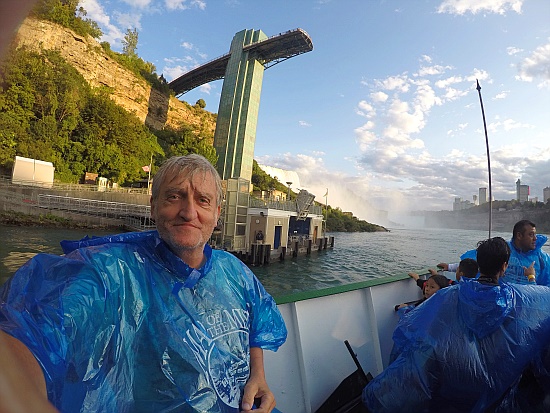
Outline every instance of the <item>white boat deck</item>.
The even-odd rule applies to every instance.
[[[365,372],[376,376],[386,367],[393,344],[392,335],[398,320],[398,314],[393,310],[396,304],[421,298],[421,292],[414,281],[405,275],[379,279],[317,291],[276,298],[280,310],[285,320],[288,331],[288,341],[276,352],[264,351],[267,381],[276,398],[277,408],[284,413],[314,413],[342,381],[357,368],[343,341],[348,340]]]

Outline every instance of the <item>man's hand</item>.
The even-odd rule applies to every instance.
[[[440,263],[436,265],[438,266],[436,267],[440,268],[445,271],[448,271],[448,263]]]
[[[258,413],[268,413],[272,411],[276,405],[274,396],[268,387],[265,380],[253,380],[251,376],[245,387],[241,406],[243,413],[252,412],[252,407],[254,403],[256,407],[253,412]]]
[[[275,398],[268,386],[265,377],[263,361],[263,349],[256,347],[252,347],[250,350],[250,369],[251,373],[248,381],[244,388],[244,392],[241,404],[241,412],[244,413],[252,412],[252,408],[255,403],[255,408],[254,413],[268,413],[272,411],[276,405]]]
[[[528,279],[530,281],[535,281],[535,276],[536,276],[534,267],[535,261],[533,261],[531,265],[528,267],[523,266],[524,270],[524,274]]]
[[[53,413],[58,411],[48,402],[45,382],[42,370],[34,357],[28,349],[19,341],[0,330],[0,413],[17,413],[21,412],[30,413]]]

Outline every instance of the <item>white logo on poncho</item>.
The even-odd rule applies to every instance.
[[[241,309],[234,309],[231,311],[225,310],[209,313],[206,317],[206,328],[201,325],[200,327],[195,326],[187,332],[187,337],[184,341],[190,346],[210,383],[215,390],[219,399],[229,406],[238,409],[241,390],[248,378],[249,374],[248,342],[249,338],[248,329],[248,312]]]

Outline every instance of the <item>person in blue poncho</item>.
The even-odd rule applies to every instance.
[[[405,315],[399,322],[393,336],[397,357],[387,368],[370,382],[363,390],[363,403],[371,413],[409,412],[413,413],[432,412],[523,412],[548,411],[547,400],[550,395],[549,351],[550,345],[550,288],[542,286],[509,284],[501,279],[508,265],[511,250],[504,239],[498,237],[479,242],[477,250],[477,259],[481,273],[478,279],[465,278],[455,285],[441,290],[420,306]],[[525,388],[519,385],[525,372],[529,372],[539,389],[536,401],[523,397]]]
[[[230,253],[211,249],[207,243],[218,220],[223,194],[219,175],[206,159],[198,155],[171,158],[162,165],[154,178],[151,201],[151,214],[157,224],[157,231],[124,234],[62,243],[65,256],[39,254],[22,267],[0,290],[0,411],[13,412],[17,411],[108,412],[211,412],[221,413],[250,412],[255,402],[258,413],[267,413],[274,409],[275,399],[266,382],[263,363],[263,349],[276,350],[285,342],[287,333],[284,322],[275,302],[248,268]],[[46,395],[51,405],[44,405]]]
[[[528,284],[534,282],[539,285],[550,286],[550,255],[541,249],[548,239],[547,236],[536,233],[536,225],[532,222],[528,220],[520,220],[514,225],[512,233],[512,239],[508,241],[511,251],[510,261],[504,277],[505,281],[520,284]],[[456,271],[457,264],[438,263],[438,267],[446,271]],[[470,250],[462,255],[461,260],[467,257],[476,259],[476,250]]]

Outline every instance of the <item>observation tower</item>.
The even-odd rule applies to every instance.
[[[290,58],[313,50],[313,44],[308,34],[303,29],[294,29],[269,38],[260,30],[244,30],[235,34],[228,53],[186,73],[168,84],[177,95],[181,95],[203,84],[224,78],[214,138],[214,144],[218,157],[217,169],[222,179],[241,178],[251,182],[256,130],[264,70]]]

